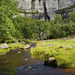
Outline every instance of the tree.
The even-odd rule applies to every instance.
[[[13,18],[13,14],[14,16],[17,12],[16,13],[17,9],[17,2],[16,4],[15,0],[0,0],[0,38],[4,40],[8,38],[9,36],[15,34],[13,32],[15,31],[12,20],[11,19]]]
[[[60,14],[56,14],[56,18],[55,16],[54,21],[56,23],[61,23],[62,21],[62,16]]]
[[[44,40],[42,39],[46,39],[49,35],[50,28],[49,23],[46,23],[46,22],[42,20],[38,20],[37,22],[38,30],[38,35],[39,39]]]
[[[35,19],[24,17],[18,16],[13,19],[13,20],[16,31],[17,29],[17,33],[16,37],[20,38],[30,39],[33,38],[33,39],[37,38],[37,33],[38,29],[37,31],[38,25],[37,27],[36,20]],[[21,36],[22,37],[20,37],[20,36]]]
[[[73,13],[70,15],[72,21],[75,22],[75,12],[71,12]]]
[[[18,3],[14,0],[0,0],[0,18],[1,16],[2,15],[10,17],[9,18],[13,17],[13,14],[14,16],[17,12],[17,7]]]
[[[15,34],[15,30],[12,20],[7,17],[5,17],[4,22],[0,24],[0,38],[4,40],[4,41],[8,38],[9,38]]]

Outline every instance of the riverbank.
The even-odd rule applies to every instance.
[[[46,58],[45,59],[51,58],[49,57],[54,57],[57,61],[57,63],[58,67],[69,68],[75,68],[75,38],[65,38],[61,39],[57,39],[49,40],[38,41],[35,48],[33,50],[32,49],[30,53],[34,56],[37,55],[42,55]]]
[[[31,51],[30,52],[32,57],[38,56],[39,55],[44,56],[45,60],[46,60],[51,57],[55,58],[57,61],[57,63],[58,67],[69,68],[75,68],[75,57],[74,59],[75,55],[75,38],[63,38],[61,39],[54,39],[50,40],[52,39],[48,40],[36,41],[31,41],[29,40],[30,43],[29,44],[33,43],[37,43],[35,48],[31,48]],[[26,42],[22,43],[24,42],[18,42],[14,43],[8,43],[7,46],[8,44],[8,49],[0,49],[0,55],[1,55],[5,54],[11,50],[15,49],[19,49],[19,48],[23,49],[25,45]]]
[[[3,54],[5,54],[11,50],[14,49],[24,48],[25,45],[21,43],[17,42],[18,43],[8,43],[7,46],[8,44],[8,49],[0,49],[0,55]]]
[[[10,51],[10,50],[17,50],[18,49],[19,50],[19,49],[24,49],[25,46],[27,44],[28,45],[34,46],[34,44],[38,41],[35,41],[35,40],[29,40],[29,39],[26,40],[26,39],[14,39],[14,40],[12,39],[12,40],[6,40],[6,43],[5,44],[8,46],[8,48],[2,49],[0,48],[0,55],[3,55]],[[0,45],[4,44],[4,43],[1,43],[1,39],[0,39]],[[33,44],[33,45],[32,45]]]
[[[50,75],[75,75],[75,69],[69,68],[71,69],[66,69],[56,68],[45,66],[43,65],[44,61],[43,59],[45,58],[41,57],[38,55],[33,58],[32,56],[31,58],[30,51],[29,49],[25,50],[18,50],[12,51],[14,50],[10,51],[4,55],[0,55],[0,75],[47,75],[45,74]]]

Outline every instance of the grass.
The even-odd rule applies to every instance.
[[[36,41],[30,40],[28,39],[27,41],[26,39],[21,39],[22,40],[22,42],[18,42],[18,40],[14,38],[13,39],[6,40],[6,42],[8,46],[8,49],[0,49],[0,56],[1,54],[4,54],[10,51],[11,49],[24,48],[25,44],[23,44],[23,43],[26,43],[29,42],[29,44],[31,45],[31,43],[36,43]],[[1,43],[2,39],[0,39],[0,45],[4,43]],[[23,42],[23,43],[22,43]]]
[[[19,43],[8,43],[8,49],[0,49],[0,54],[3,54],[8,52],[12,49],[23,48],[24,48],[24,44],[17,42]]]
[[[65,68],[70,67],[75,68],[75,38],[71,38],[73,39],[62,39],[48,40],[38,41],[36,47],[32,50],[31,51],[31,55],[35,55],[33,56],[38,55],[44,55],[45,59],[48,59],[50,57],[54,57],[57,61],[58,67],[64,67]]]

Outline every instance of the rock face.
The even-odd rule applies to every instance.
[[[14,0],[19,2],[18,7],[20,9],[24,9],[29,12],[31,11],[31,0]]]
[[[19,2],[18,8],[21,9],[23,9],[28,12],[33,12],[31,11],[36,12],[37,11],[41,14],[37,14],[33,16],[33,18],[42,19],[47,19],[45,20],[53,19],[54,19],[54,18],[56,14],[56,10],[58,10],[64,8],[70,7],[70,6],[75,4],[75,0],[15,0]],[[29,15],[32,16],[32,15],[28,14],[27,15],[29,18]]]
[[[3,49],[7,49],[8,47],[9,46],[5,43],[1,45],[0,44],[0,48]]]
[[[59,9],[65,8],[70,6],[74,4],[75,4],[75,0],[59,0],[58,6],[59,4]]]

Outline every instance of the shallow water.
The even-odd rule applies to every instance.
[[[4,55],[0,55],[0,75],[75,75],[75,69],[62,69],[58,68],[48,67],[43,65],[44,59],[44,58],[40,56],[36,56],[34,57],[30,55],[30,50],[18,50],[20,51],[16,50],[18,51],[11,51]]]

